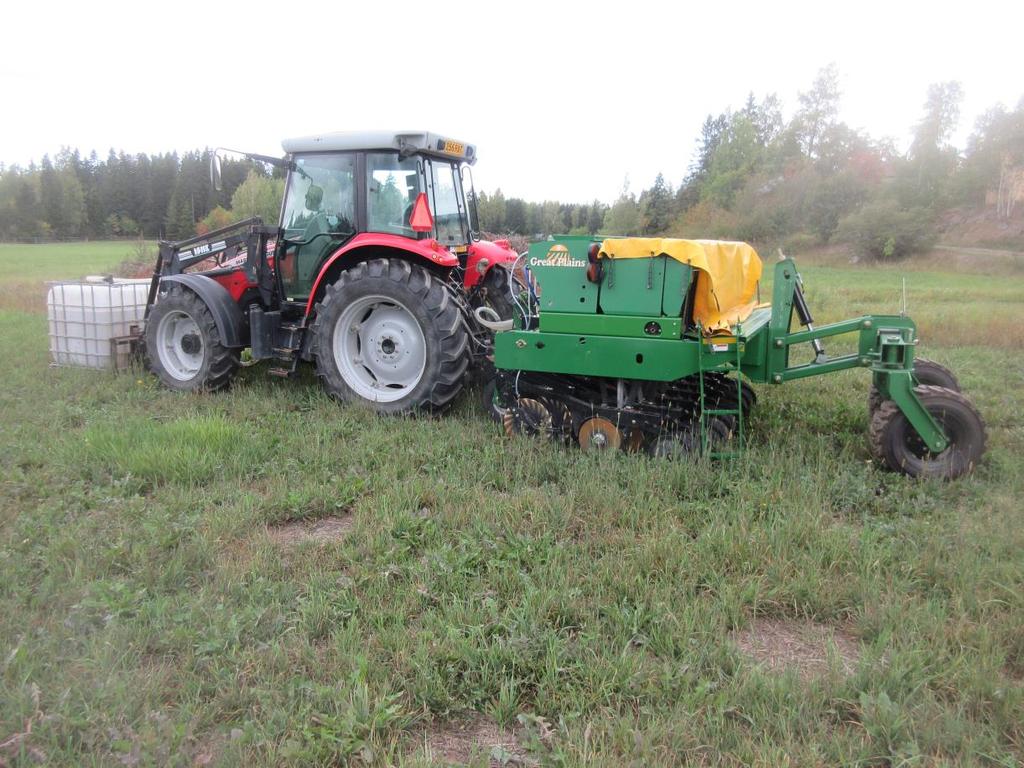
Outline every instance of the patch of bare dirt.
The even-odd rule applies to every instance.
[[[856,638],[845,630],[810,621],[790,619],[756,619],[746,629],[734,631],[730,637],[744,655],[773,672],[794,671],[803,681],[826,675],[830,668],[830,658],[832,646],[844,674],[852,674],[860,657],[860,649]]]
[[[503,729],[489,718],[477,715],[467,718],[431,725],[420,734],[419,745],[414,754],[429,761],[429,765],[465,765],[475,758],[487,757],[490,766],[536,766],[536,761],[530,759],[512,731]]]
[[[244,732],[238,728],[234,728],[227,734],[220,732],[212,732],[204,735],[196,740],[192,747],[192,768],[202,768],[219,763],[228,749],[230,743],[242,738]]]
[[[350,532],[354,524],[353,516],[351,514],[342,516],[334,516],[311,520],[292,521],[278,525],[268,527],[268,534],[275,543],[281,546],[293,546],[306,541],[328,542],[341,540]]]

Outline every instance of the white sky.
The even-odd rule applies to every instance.
[[[659,169],[674,186],[684,177],[705,114],[741,107],[748,93],[779,93],[787,118],[821,66],[835,60],[841,72],[842,119],[878,137],[891,136],[904,148],[930,82],[960,79],[966,94],[957,142],[961,147],[978,114],[997,101],[1013,107],[1024,93],[1024,2],[782,2],[579,2],[389,2],[202,3],[28,2],[13,0],[0,9],[0,162],[24,164],[68,145],[105,156],[110,147],[136,153],[223,146],[280,155],[280,138],[310,133],[367,128],[424,128],[477,144],[476,186],[534,200],[613,200],[627,175],[635,192],[651,184]]]

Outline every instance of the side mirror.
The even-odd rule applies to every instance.
[[[222,189],[221,159],[217,150],[211,155],[210,168],[211,183],[215,190],[221,191]]]

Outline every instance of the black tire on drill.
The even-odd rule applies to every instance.
[[[462,389],[468,361],[468,335],[457,303],[451,296],[443,281],[435,278],[424,268],[401,259],[382,258],[358,264],[342,273],[336,282],[329,286],[316,308],[316,317],[312,327],[312,350],[316,360],[316,371],[326,391],[341,402],[366,402],[380,413],[397,414],[418,411],[439,411],[450,405]],[[395,299],[410,313],[419,326],[426,344],[426,353],[423,373],[409,393],[392,402],[375,402],[362,397],[349,386],[338,367],[334,353],[334,337],[342,314],[348,304],[365,296],[381,296]]]
[[[757,404],[757,395],[752,386],[745,381],[741,382],[742,399],[744,412],[744,416],[747,416]]]
[[[498,403],[496,378],[492,377],[485,382],[481,389],[481,403],[485,412],[494,423],[503,424],[505,414],[509,408],[503,406]]]
[[[649,455],[653,457],[674,460],[699,457],[703,449],[703,440],[699,421],[696,421],[681,431],[660,436],[649,443],[647,449]],[[734,437],[734,424],[730,419],[719,416],[713,416],[707,420],[706,427],[708,434],[708,449],[714,451],[723,447]]]
[[[925,358],[915,358],[913,368],[913,375],[917,385],[934,386],[942,387],[957,392],[962,392],[959,382],[951,370],[936,362]],[[868,403],[869,415],[873,415],[884,401],[881,393],[873,383],[869,392]]]
[[[181,285],[171,284],[165,292],[161,292],[146,322],[145,341],[145,359],[147,368],[158,377],[163,385],[174,390],[192,392],[221,390],[228,387],[239,369],[241,349],[225,347],[209,307],[195,292]],[[174,321],[194,324],[195,328],[168,346],[166,338],[160,338],[166,324]],[[201,352],[201,359],[194,371],[179,363],[185,356],[198,358]]]
[[[936,386],[917,386],[914,391],[921,403],[943,429],[949,441],[949,447],[939,454],[932,454],[894,401],[885,400],[872,416],[869,433],[872,453],[893,470],[915,477],[951,480],[971,471],[978,463],[985,450],[986,434],[984,422],[972,403],[959,392]]]
[[[757,402],[757,394],[748,382],[741,380],[739,383],[740,394],[744,418],[748,418]],[[738,407],[735,390],[736,382],[729,378],[726,385],[728,389],[728,394],[719,401],[716,407],[730,407],[734,408]]]

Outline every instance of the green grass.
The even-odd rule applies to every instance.
[[[1005,340],[977,323],[989,318],[1020,327],[1024,279],[932,272],[912,273],[908,289],[911,314],[922,321],[925,354],[952,367],[988,421],[990,450],[976,474],[951,484],[912,481],[873,467],[865,450],[867,377],[859,371],[760,391],[750,451],[736,464],[666,463],[628,455],[598,456],[500,437],[469,395],[444,419],[385,419],[328,401],[309,374],[294,382],[273,381],[260,367],[246,369],[231,392],[209,396],[172,395],[141,371],[120,375],[47,367],[45,318],[27,312],[1,311],[4,384],[0,391],[0,742],[32,728],[0,761],[65,765],[189,765],[202,754],[223,765],[402,763],[424,728],[475,711],[507,724],[523,719],[533,759],[561,765],[761,764],[1017,764],[1024,756],[1024,469],[1024,361],[1018,328]],[[851,677],[835,672],[810,682],[761,670],[742,655],[727,635],[762,616],[804,618],[844,627],[859,639],[863,653]],[[897,307],[899,269],[808,267],[803,270],[818,321]],[[351,512],[354,528],[340,541],[281,547],[266,532],[271,523]]]
[[[138,250],[137,241],[121,241],[32,244],[16,244],[0,243],[0,284],[14,282],[25,283],[56,279],[77,278],[90,274],[104,274],[110,272],[121,263],[135,256]]]

